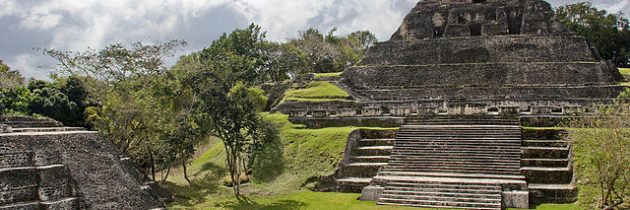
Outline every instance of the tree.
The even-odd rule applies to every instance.
[[[165,65],[165,58],[174,55],[177,50],[186,43],[182,41],[175,40],[163,43],[148,44],[137,42],[129,45],[117,44],[110,45],[101,50],[90,49],[84,52],[68,52],[50,49],[43,52],[59,61],[57,72],[60,75],[69,75],[78,77],[87,87],[88,93],[98,97],[89,103],[97,106],[86,108],[88,121],[98,130],[104,134],[122,151],[133,159],[147,175],[147,171],[155,172],[155,162],[168,162],[159,159],[173,159],[161,155],[159,151],[163,150],[160,139],[176,121],[177,117],[168,111],[168,100],[163,100],[169,92],[162,92],[165,88],[162,80],[169,70]],[[73,101],[73,97],[80,98],[84,93],[73,88],[79,84],[75,81],[68,81],[68,86],[62,90],[70,96],[69,101]]]
[[[336,36],[334,32],[338,29],[334,28],[325,35],[316,29],[312,28],[300,32],[298,38],[290,40],[287,44],[299,49],[305,56],[307,63],[307,72],[338,72],[342,71],[346,68],[356,64],[363,56],[369,47],[373,45],[377,40],[375,35],[368,31],[360,31],[354,32],[346,36]]]
[[[556,16],[557,20],[564,24],[572,31],[584,36],[596,46],[599,52],[604,59],[612,60],[619,67],[626,67],[630,66],[630,27],[628,19],[622,13],[610,14],[605,10],[600,10],[592,6],[591,2],[581,2],[583,3],[572,4],[556,8]]]
[[[630,114],[627,104],[619,104],[601,109],[597,115],[578,118],[572,122],[573,127],[582,128],[572,131],[574,153],[580,175],[584,177],[589,177],[589,180],[594,180],[599,189],[599,202],[596,208],[603,209],[627,209],[630,205],[627,201],[630,197],[630,163],[630,131],[628,128],[630,121]],[[592,205],[586,208],[593,208]]]
[[[23,85],[24,78],[22,76],[18,71],[13,70],[0,59],[0,88],[10,88],[19,86]]]
[[[255,160],[257,151],[261,150],[264,146],[272,128],[263,125],[267,125],[259,113],[265,106],[267,100],[263,91],[253,87],[262,84],[269,77],[266,66],[269,62],[268,57],[263,54],[265,33],[261,31],[260,27],[253,24],[245,29],[238,29],[229,34],[224,34],[209,47],[198,53],[194,53],[181,59],[178,69],[186,69],[190,71],[186,84],[197,84],[191,87],[194,92],[198,94],[207,124],[211,129],[210,134],[221,139],[224,145],[226,153],[226,160],[235,195],[240,198],[241,175],[249,175],[248,169]]]

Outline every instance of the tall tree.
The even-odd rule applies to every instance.
[[[630,66],[630,26],[628,20],[623,13],[611,14],[605,10],[601,10],[592,6],[591,2],[581,2],[583,3],[572,4],[556,8],[556,17],[559,21],[567,26],[570,30],[586,37],[595,45],[603,58],[611,60],[619,67],[626,67]]]
[[[261,90],[253,87],[263,83],[268,78],[266,66],[269,62],[263,53],[265,33],[261,31],[260,27],[253,24],[245,29],[238,29],[229,34],[225,34],[215,41],[206,49],[183,58],[178,65],[184,65],[177,68],[192,70],[187,81],[188,84],[197,84],[191,88],[199,95],[203,111],[206,115],[207,123],[211,128],[211,134],[221,139],[225,147],[228,170],[233,184],[233,189],[236,196],[240,197],[241,176],[246,175],[249,164],[256,158],[255,153],[263,148],[269,132],[274,128],[260,126],[266,124],[260,114],[266,103],[266,98]]]

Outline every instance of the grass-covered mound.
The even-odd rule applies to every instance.
[[[341,127],[317,129],[308,129],[303,126],[290,123],[287,115],[279,114],[266,114],[266,118],[278,124],[280,139],[270,145],[261,157],[254,170],[254,176],[252,182],[244,185],[242,191],[252,202],[236,202],[230,188],[224,186],[222,182],[227,173],[225,165],[225,153],[221,140],[211,139],[204,148],[200,148],[201,154],[188,165],[188,172],[193,184],[189,186],[183,177],[181,166],[173,168],[167,181],[164,185],[175,195],[176,201],[170,205],[170,208],[214,209],[222,207],[228,209],[297,209],[292,207],[311,209],[320,209],[311,208],[309,202],[319,203],[323,200],[330,200],[328,205],[338,205],[333,202],[348,202],[350,206],[360,202],[360,206],[372,206],[376,209],[385,209],[375,207],[374,203],[355,201],[358,195],[346,194],[339,194],[313,193],[305,190],[315,181],[314,177],[332,174],[342,157],[348,135],[358,127]],[[322,197],[310,198],[314,194]],[[327,199],[338,197],[342,199]]]
[[[286,101],[312,101],[316,102],[329,101],[348,101],[351,99],[349,93],[345,91],[337,86],[329,82],[325,81],[314,81],[306,84],[302,86],[296,85],[285,93],[283,100]]]

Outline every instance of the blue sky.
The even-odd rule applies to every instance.
[[[0,0],[0,58],[27,77],[46,78],[50,69],[54,68],[55,62],[35,49],[42,48],[77,51],[83,51],[89,47],[97,49],[112,43],[128,43],[139,41],[147,42],[180,39],[190,43],[182,53],[195,51],[203,48],[223,33],[244,27],[253,22],[260,25],[267,31],[269,39],[281,41],[294,37],[298,31],[313,27],[326,31],[334,27],[339,28],[338,33],[343,34],[358,30],[369,30],[375,33],[380,40],[386,40],[397,28],[404,17],[419,0],[106,0]],[[592,0],[593,5],[614,12],[621,11],[630,15],[630,0]],[[580,0],[548,0],[554,6],[580,2]]]

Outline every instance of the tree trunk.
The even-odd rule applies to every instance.
[[[190,186],[191,182],[188,177],[187,172],[186,165],[187,163],[185,162],[187,162],[185,157],[183,157],[182,160],[183,171],[185,180],[187,181]]]
[[[170,171],[172,167],[173,163],[172,162],[168,165],[170,166],[167,168],[166,174],[162,177],[162,181],[166,181],[170,173]]]
[[[152,179],[154,181],[156,181],[155,163],[153,152],[150,146],[148,148],[150,156],[150,160]]]

